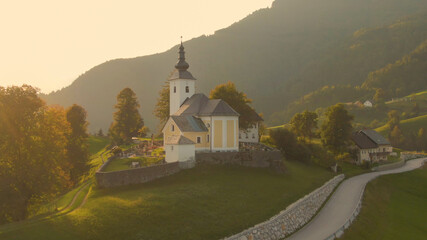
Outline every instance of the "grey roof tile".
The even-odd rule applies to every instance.
[[[198,94],[194,94],[192,97],[185,100],[178,111],[174,115],[182,116],[185,115],[210,116],[239,116],[239,114],[224,101],[220,99],[210,99],[205,95],[200,93]]]
[[[352,135],[352,139],[356,144],[359,148],[363,149],[376,148],[380,145],[390,145],[390,142],[378,133],[376,131],[367,129],[369,130],[361,130],[353,133]]]
[[[373,141],[377,144],[380,145],[389,145],[390,143],[389,141],[377,132],[374,130],[369,129],[365,130],[362,130],[362,132],[366,135]]]
[[[177,127],[183,132],[207,132],[208,130],[205,125],[201,119],[190,115],[186,115],[188,116],[171,116],[172,120],[176,123]]]
[[[196,144],[193,141],[181,135],[177,136],[170,136],[166,139],[165,144],[172,145],[187,145]]]
[[[168,81],[179,79],[185,79],[196,80],[189,71],[185,70],[185,71],[175,69],[171,76],[169,77]]]

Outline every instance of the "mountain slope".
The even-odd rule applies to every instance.
[[[191,40],[185,43],[190,70],[197,79],[198,91],[206,93],[217,84],[232,81],[252,99],[257,110],[268,114],[280,110],[281,106],[327,83],[350,76],[365,74],[365,69],[359,74],[359,70],[337,74],[317,74],[323,71],[320,62],[327,62],[332,51],[344,41],[348,40],[353,32],[361,28],[370,28],[387,24],[405,15],[416,13],[427,8],[425,0],[411,0],[407,1],[393,0],[327,0],[323,1],[311,0],[276,0],[270,9],[263,9],[255,12],[239,22],[208,37],[202,36]],[[157,125],[152,113],[159,90],[173,68],[177,55],[176,45],[171,50],[158,54],[130,59],[116,59],[97,66],[78,77],[71,85],[59,91],[43,96],[48,103],[65,105],[80,104],[87,109],[92,132],[100,127],[107,128],[111,122],[115,97],[122,88],[130,87],[136,92],[142,107],[142,113],[146,123],[151,129]],[[403,49],[387,59],[386,63],[398,60],[407,49]],[[411,36],[415,41],[423,32]],[[340,82],[352,83],[354,77]],[[311,69],[318,69],[313,73],[304,75]]]
[[[307,110],[314,110],[320,107],[326,107],[341,102],[364,101],[373,97],[375,93],[375,88],[382,88],[387,94],[386,99],[403,96],[412,92],[426,89],[427,49],[427,14],[424,13],[402,19],[392,24],[372,29],[365,29],[355,32],[351,39],[342,42],[347,45],[338,46],[327,61],[318,61],[319,67],[307,69],[306,75],[314,75],[307,78],[301,78],[300,82],[293,85],[294,89],[300,84],[307,84],[311,82],[311,86],[316,86],[316,81],[330,79],[324,84],[342,84],[340,85],[324,86],[299,98],[281,111],[274,113],[269,119],[270,125],[278,125],[289,120],[295,113]],[[317,77],[322,71],[327,72],[323,76],[329,75],[328,78]],[[348,77],[334,77],[330,75],[348,74]],[[333,67],[338,68],[333,71]],[[360,83],[363,87],[358,86]]]
[[[385,90],[389,98],[394,97],[401,97],[414,91],[427,88],[427,39],[410,54],[405,56],[401,59],[392,64],[387,65],[387,66],[369,74],[368,78],[363,85],[365,88],[381,88]]]

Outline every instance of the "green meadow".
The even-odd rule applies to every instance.
[[[267,169],[259,169],[236,166],[200,165],[192,169],[182,171],[174,175],[148,183],[111,189],[99,189],[94,186],[89,193],[89,197],[84,205],[66,214],[59,214],[33,221],[29,220],[0,227],[0,239],[147,239],[219,239],[243,230],[265,220],[278,213],[289,205],[321,185],[329,179],[333,177],[333,173],[314,165],[307,165],[297,162],[286,161],[286,173],[279,174]]]
[[[427,226],[426,222],[427,210],[427,166],[410,172],[382,176],[368,183],[362,205],[362,209],[356,220],[345,233],[341,239],[346,240],[357,240],[361,239],[370,240],[378,240],[382,239],[393,240],[403,239],[420,240],[426,239],[427,233]]]

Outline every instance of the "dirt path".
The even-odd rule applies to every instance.
[[[60,211],[61,212],[65,212],[69,210],[74,204],[81,192],[84,188],[90,184],[92,183],[90,181],[87,183],[78,190],[80,191],[77,191],[72,200],[65,208]],[[85,198],[86,199],[87,195]]]

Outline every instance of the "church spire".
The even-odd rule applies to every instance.
[[[185,54],[184,47],[182,41],[182,35],[181,37],[181,44],[179,50],[179,56],[178,61],[175,66],[176,69],[180,71],[185,71],[189,68],[189,64],[185,61]]]

